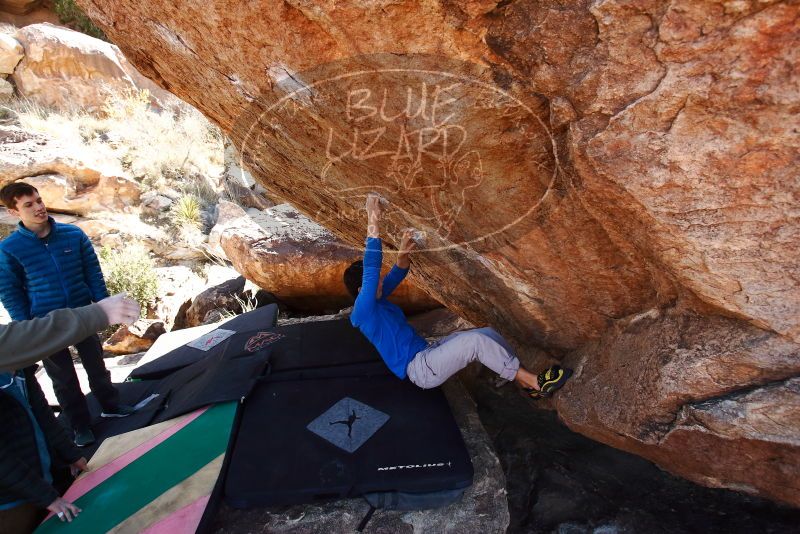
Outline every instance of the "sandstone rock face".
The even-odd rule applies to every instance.
[[[338,309],[353,303],[342,281],[344,270],[362,255],[358,250],[343,243],[325,229],[306,218],[289,205],[283,204],[263,211],[253,210],[248,214],[231,203],[220,203],[218,228],[212,229],[212,237],[218,234],[221,247],[238,272],[292,307],[308,310]],[[401,284],[389,299],[410,312],[427,310],[440,306],[437,302],[412,284]]]
[[[363,241],[365,192],[378,191],[391,203],[383,228],[389,245],[401,227],[414,226],[426,233],[425,252],[415,255],[416,282],[472,323],[493,325],[519,346],[537,344],[580,364],[581,370],[563,396],[586,408],[601,388],[606,399],[625,399],[628,414],[570,410],[568,401],[557,403],[566,421],[592,436],[639,453],[701,483],[747,489],[800,506],[800,492],[782,489],[796,472],[800,424],[785,414],[772,427],[762,418],[792,397],[797,369],[786,362],[800,341],[800,247],[797,115],[800,87],[796,65],[800,60],[800,5],[793,1],[710,3],[698,0],[654,1],[447,1],[383,3],[219,0],[178,10],[168,1],[78,0],[142,72],[203,111],[229,134],[256,180],[355,247]],[[655,309],[659,318],[640,333],[642,348],[616,357],[587,347],[624,341],[620,333],[634,318]],[[715,380],[702,372],[683,376],[668,366],[678,359],[690,369],[725,360],[738,374]],[[693,326],[694,351],[683,352],[673,333],[682,320]],[[613,371],[623,361],[641,375],[640,388]],[[742,453],[770,459],[748,470],[739,469]]]
[[[0,10],[19,15],[27,14],[36,9],[42,4],[42,0],[0,0]]]
[[[137,205],[141,191],[137,183],[127,178],[101,176],[97,184],[88,188],[79,188],[81,184],[76,184],[74,180],[62,175],[54,174],[43,174],[21,180],[36,187],[49,209],[65,213],[84,215],[91,212],[120,210]]]
[[[67,149],[48,136],[31,132],[12,124],[0,127],[0,185],[22,179],[37,188],[49,209],[66,213],[82,215],[93,212],[124,209],[138,204],[141,192],[138,184],[128,178],[106,175],[103,169],[93,167],[78,159],[71,157]]]
[[[642,454],[671,471],[711,486],[734,488],[792,503],[800,493],[800,378],[800,352],[797,345],[783,338],[766,334],[761,330],[740,320],[718,317],[704,317],[672,310],[666,313],[653,310],[617,327],[598,342],[590,344],[568,357],[568,364],[577,371],[556,400],[558,411],[571,428],[610,444]],[[779,470],[772,465],[777,457],[781,460]],[[725,457],[736,458],[729,462],[720,462]]]
[[[143,89],[150,91],[155,103],[163,101],[168,103],[170,96],[136,71],[114,45],[81,33],[47,23],[40,23],[21,28],[15,36],[25,49],[25,56],[14,72],[12,78],[20,94],[40,104],[58,108],[66,105],[86,108],[93,111],[101,110],[111,92],[121,93]]]
[[[93,168],[82,161],[68,155],[70,151],[49,136],[28,131],[13,124],[0,126],[0,184],[5,184],[19,179],[46,174],[56,174],[66,176],[84,186],[93,186],[99,182],[104,173],[102,169]]]
[[[9,74],[13,73],[15,68],[23,56],[24,52],[22,45],[18,41],[8,34],[0,33],[0,74]]]

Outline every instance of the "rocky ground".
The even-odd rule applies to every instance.
[[[480,377],[466,380],[470,392],[477,404],[480,418],[490,436],[506,476],[510,517],[509,533],[607,534],[626,533],[670,534],[695,533],[796,533],[800,524],[800,510],[784,507],[765,500],[726,490],[705,488],[669,474],[643,458],[606,446],[569,430],[551,410],[537,409],[511,385],[496,389],[489,380]]]

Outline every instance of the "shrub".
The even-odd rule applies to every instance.
[[[54,0],[53,4],[53,8],[60,21],[70,28],[80,32],[102,40],[108,41],[107,37],[101,29],[96,26],[80,7],[75,4],[74,0]]]
[[[179,228],[186,226],[199,229],[202,225],[200,200],[195,194],[183,194],[171,208],[171,216],[174,225]]]
[[[143,312],[153,305],[158,294],[158,282],[153,261],[146,249],[141,246],[130,246],[116,252],[107,246],[102,249],[99,256],[107,287],[111,295],[125,291],[129,297],[137,301],[142,307]]]

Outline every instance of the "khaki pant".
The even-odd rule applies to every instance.
[[[520,362],[514,354],[513,350],[500,334],[490,328],[481,328],[452,334],[430,345],[418,353],[408,365],[407,372],[409,379],[418,386],[425,389],[436,387],[442,384],[451,376],[472,362],[477,360],[506,380],[513,380],[520,366]]]

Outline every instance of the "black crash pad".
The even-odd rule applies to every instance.
[[[207,405],[241,399],[247,395],[263,374],[269,358],[269,347],[263,347],[252,352],[244,350],[218,352],[204,359],[182,368],[159,380],[147,380],[126,382],[114,385],[120,392],[120,401],[126,404],[135,405],[151,396],[156,395],[143,407],[132,415],[122,418],[100,418],[101,409],[93,394],[86,396],[92,418],[92,428],[98,441],[91,447],[84,450],[91,455],[105,438],[171,419]]]
[[[370,342],[345,319],[299,324],[273,329],[284,337],[272,344],[268,376],[257,384],[244,403],[241,420],[225,484],[224,497],[234,508],[303,503],[324,499],[351,497],[373,492],[425,493],[467,488],[472,482],[473,470],[469,455],[446,400],[440,390],[423,390],[391,374]]]
[[[205,351],[191,346],[183,345],[152,361],[141,365],[130,373],[128,379],[150,380],[163,378],[173,372],[214,354],[226,353],[231,349],[229,339]],[[277,322],[278,307],[274,304],[270,304],[235,317],[219,325],[218,329],[236,332],[267,330],[273,328]]]

